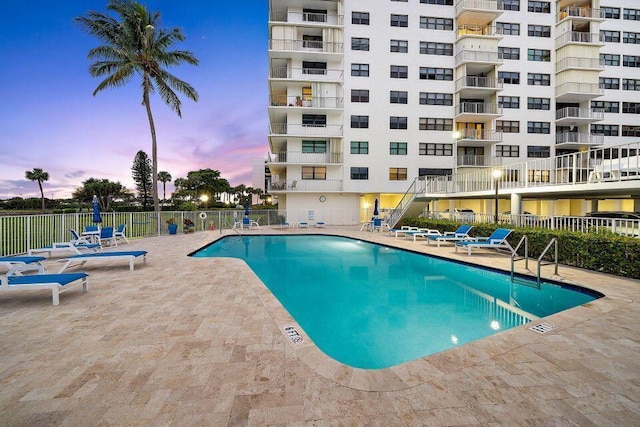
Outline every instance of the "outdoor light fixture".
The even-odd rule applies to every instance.
[[[208,195],[204,194],[200,196],[200,200],[204,205],[206,209],[206,204],[209,198]]]
[[[495,202],[494,219],[494,223],[498,224],[498,203],[499,181],[502,175],[502,171],[499,169],[495,169],[492,171],[492,175],[494,179],[495,185]]]

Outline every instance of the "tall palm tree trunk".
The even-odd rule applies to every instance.
[[[41,194],[41,209],[43,213],[45,210],[45,203],[43,189],[42,185],[42,181],[38,180],[38,183]]]
[[[149,75],[145,71],[144,84],[144,92],[143,97],[149,121],[152,140],[152,192],[154,204],[154,212],[160,211],[159,205],[157,183],[157,143],[155,127],[150,105],[149,92],[150,85],[149,80]]]

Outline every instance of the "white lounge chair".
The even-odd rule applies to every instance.
[[[53,306],[59,305],[59,294],[69,290],[82,283],[83,293],[88,291],[87,279],[88,275],[85,273],[78,272],[76,273],[54,274],[37,274],[24,276],[19,274],[8,274],[0,276],[0,291],[12,291],[32,289],[50,289],[52,293]]]
[[[114,234],[114,237],[116,241],[116,244],[119,240],[121,242],[123,239],[125,243],[129,243],[129,242],[125,234],[126,226],[126,224],[123,224],[119,225]]]
[[[91,262],[97,260],[124,260],[128,261],[130,270],[134,271],[134,263],[136,258],[142,257],[143,261],[143,264],[146,263],[146,259],[147,251],[115,251],[111,252],[99,252],[76,255],[63,259],[59,260],[59,262],[64,262],[63,266],[59,271],[60,274],[70,267],[81,266],[85,265],[87,262]]]
[[[28,270],[33,271],[37,270],[40,274],[44,272],[44,267],[40,262],[46,260],[46,257],[34,256],[4,256],[0,258],[0,266],[7,267],[9,271],[7,274],[13,274],[13,270],[28,271]]]
[[[83,251],[96,252],[101,249],[101,245],[96,243],[81,243],[75,244],[71,242],[56,242],[51,245],[40,248],[35,248],[28,251],[29,256],[37,254],[46,254],[49,256],[53,255],[53,253],[65,253],[82,254]]]
[[[498,228],[488,237],[480,237],[470,240],[459,241],[455,243],[455,251],[457,252],[458,248],[465,248],[470,256],[472,249],[495,249],[497,250],[504,249],[508,250],[512,255],[514,253],[514,249],[506,239],[513,230],[510,229]]]
[[[468,234],[473,227],[473,226],[464,224],[458,227],[458,229],[453,232],[446,232],[440,235],[430,235],[426,236],[427,240],[427,245],[430,245],[431,242],[436,242],[437,246],[440,247],[440,244],[444,242],[450,242],[454,243],[458,241],[468,240],[472,238]]]
[[[414,232],[419,232],[420,228],[412,226],[403,226],[399,229],[391,229],[390,228],[389,233],[394,233],[396,238],[400,235],[405,235],[405,237],[407,233]]]

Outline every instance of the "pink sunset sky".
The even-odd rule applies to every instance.
[[[134,189],[131,168],[136,153],[143,149],[151,158],[151,138],[145,110],[141,103],[140,81],[136,80],[121,88],[104,90],[95,97],[91,94],[100,81],[89,76],[87,52],[99,42],[80,30],[73,22],[74,17],[84,15],[89,10],[106,11],[106,1],[63,1],[38,1],[39,8],[29,8],[16,1],[2,6],[0,35],[0,93],[3,101],[0,109],[0,198],[40,196],[37,183],[25,179],[25,171],[40,167],[49,173],[50,179],[43,184],[45,197],[66,198],[88,178],[106,178]],[[142,2],[152,10],[161,11],[163,27],[182,27],[187,40],[175,48],[192,51],[200,61],[199,67],[186,65],[170,69],[173,74],[193,85],[199,91],[200,101],[195,103],[183,97],[182,120],[156,96],[151,100],[158,140],[158,169],[170,172],[173,178],[184,178],[189,171],[205,168],[217,169],[232,185],[251,184],[251,166],[253,158],[265,158],[268,151],[267,134],[266,87],[267,65],[267,2],[260,0],[243,1],[243,6],[226,5],[222,2],[202,0],[182,2],[156,0]],[[167,193],[174,189],[168,184]]]

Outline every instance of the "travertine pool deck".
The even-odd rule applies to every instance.
[[[437,425],[640,425],[640,282],[562,266],[556,279],[582,284],[606,294],[605,298],[540,320],[558,326],[542,336],[525,326],[386,370],[368,371],[346,367],[323,355],[303,333],[306,342],[295,345],[284,335],[283,326],[295,323],[243,261],[231,259],[189,258],[185,255],[222,236],[218,231],[140,239],[120,249],[149,251],[148,261],[129,272],[127,263],[88,265],[89,293],[78,289],[61,294],[59,307],[52,306],[50,291],[0,292],[0,426],[84,425],[233,425]],[[263,230],[246,233],[310,233],[339,234],[509,270],[509,257],[485,252],[468,256],[448,246],[439,248],[378,233],[362,232],[350,226],[321,229]],[[47,264],[53,270],[60,265],[51,259]],[[544,267],[547,278],[553,267]]]

